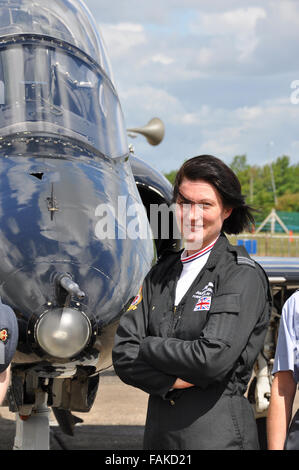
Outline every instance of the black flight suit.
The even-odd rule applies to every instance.
[[[225,235],[221,234],[211,252],[207,262],[176,308],[174,304],[176,284],[182,270],[180,252],[170,254],[162,258],[149,272],[143,284],[142,293],[122,317],[117,331],[113,353],[113,360],[115,371],[123,381],[150,393],[144,439],[144,449],[204,449],[259,449],[256,426],[252,407],[244,396],[255,359],[262,348],[270,315],[271,299],[268,280],[262,268],[251,259],[243,247],[230,245]],[[189,389],[169,391],[177,377],[196,385]],[[202,309],[196,310],[195,306],[202,301],[207,302],[209,310]]]

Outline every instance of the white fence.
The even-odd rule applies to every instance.
[[[266,233],[259,233],[255,234],[243,233],[236,236],[229,236],[230,242],[237,245],[239,240],[243,240],[243,243],[250,254],[261,256],[271,256],[294,257],[299,257],[299,235],[276,234]]]

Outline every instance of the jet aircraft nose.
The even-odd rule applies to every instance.
[[[23,158],[13,155],[1,161],[0,183],[2,190],[0,194],[0,254],[2,262],[0,268],[1,293],[3,300],[14,308],[19,318],[20,331],[20,341],[26,348],[28,335],[30,340],[38,341],[43,350],[56,353],[60,357],[78,352],[89,341],[90,335],[88,320],[97,324],[98,331],[115,322],[137,293],[154,257],[154,246],[145,210],[140,199],[128,161],[116,162],[81,152],[80,147],[71,154],[69,148],[56,143],[57,153],[54,159],[43,154],[47,151],[40,140],[35,151],[43,156],[38,158],[31,154]],[[68,338],[70,346],[64,350],[63,337]],[[62,314],[64,306],[73,309],[66,315]],[[45,330],[50,330],[49,338],[50,344],[45,339]],[[36,330],[31,318],[39,322]],[[69,334],[64,324],[69,319]],[[49,311],[48,303],[55,309]],[[77,329],[82,331],[77,337]]]
[[[154,255],[154,249],[146,214],[142,205],[129,162],[127,136],[122,112],[101,37],[87,8],[79,0],[35,0],[0,0],[0,227],[0,295],[15,311],[18,317],[20,332],[19,348],[26,353],[34,341],[46,352],[59,358],[77,354],[88,345],[96,330],[101,331],[108,325],[115,323],[137,293],[144,277],[150,268]],[[59,276],[63,279],[58,286],[56,281]]]

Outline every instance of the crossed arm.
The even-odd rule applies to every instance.
[[[212,383],[221,381],[230,371],[245,347],[253,331],[257,327],[258,315],[266,301],[265,292],[251,267],[242,272],[244,283],[244,293],[235,295],[235,302],[239,301],[238,309],[232,313],[223,311],[215,314],[213,320],[209,321],[197,340],[187,341],[176,338],[166,338],[151,336],[147,336],[148,315],[146,309],[146,285],[144,285],[144,301],[138,304],[137,309],[128,312],[122,317],[116,336],[116,341],[113,353],[113,361],[116,372],[124,382],[142,389],[148,393],[163,396],[172,388],[188,388],[194,385],[204,389]],[[263,342],[267,320],[268,318],[262,318],[252,340],[252,348],[258,350]],[[232,294],[222,296],[231,301]]]

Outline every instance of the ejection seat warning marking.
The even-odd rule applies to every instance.
[[[5,104],[5,91],[4,82],[2,81],[0,81],[0,105]]]

